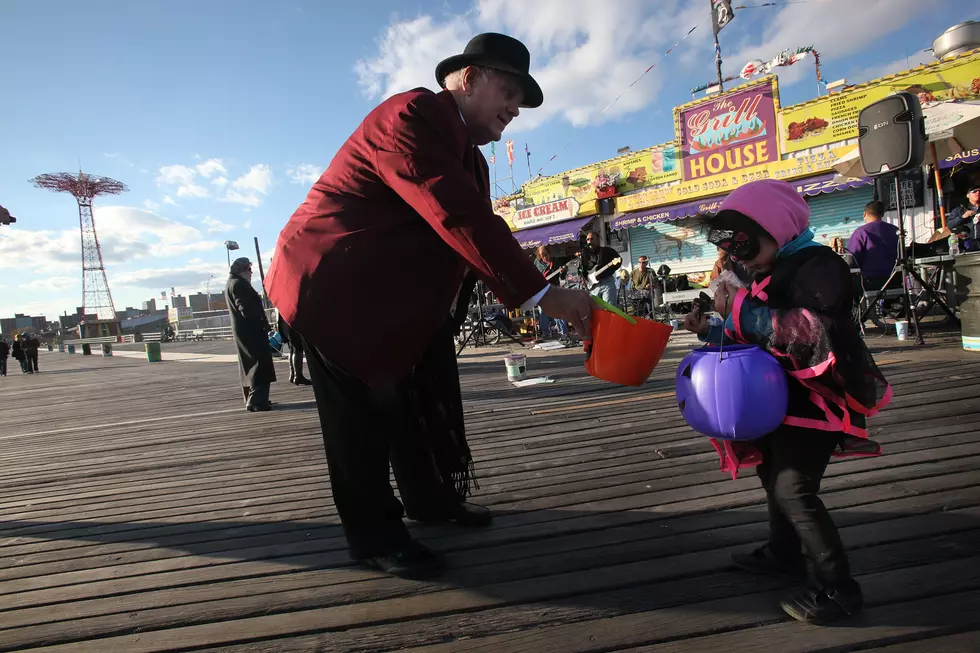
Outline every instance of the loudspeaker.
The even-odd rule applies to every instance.
[[[876,176],[921,166],[924,158],[926,140],[924,120],[919,100],[916,95],[904,91],[895,93],[867,106],[860,111],[858,119],[859,135],[859,149],[863,169],[868,176]]]

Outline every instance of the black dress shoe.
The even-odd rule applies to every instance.
[[[304,377],[299,377],[290,381],[293,385],[301,386],[312,386],[312,381]]]
[[[434,523],[454,523],[463,527],[486,527],[492,522],[492,513],[488,508],[467,502],[459,502],[450,505],[440,510],[408,511],[407,515],[409,519],[421,522]]]
[[[411,540],[389,555],[359,559],[361,564],[396,577],[413,580],[423,580],[439,576],[446,569],[446,562],[443,555],[428,548],[415,540]]]
[[[267,403],[268,404],[254,405],[248,405],[246,408],[248,412],[265,412],[273,410],[271,404]]]

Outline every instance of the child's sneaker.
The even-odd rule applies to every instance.
[[[781,608],[790,616],[800,621],[819,625],[837,622],[854,617],[863,609],[863,594],[857,582],[852,579],[834,588],[822,588],[806,587],[792,593],[780,602]]]
[[[732,555],[732,561],[734,565],[743,570],[753,574],[773,577],[795,582],[807,580],[807,571],[805,559],[801,556],[795,560],[786,560],[774,554],[768,544],[748,553]]]

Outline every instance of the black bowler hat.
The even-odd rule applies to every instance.
[[[471,65],[487,67],[513,74],[520,82],[524,92],[523,107],[534,108],[539,107],[543,102],[543,94],[538,84],[529,73],[530,53],[524,44],[510,36],[497,33],[485,33],[476,36],[469,41],[462,54],[449,57],[438,64],[435,72],[437,81],[441,87],[445,88],[445,78],[451,73]]]

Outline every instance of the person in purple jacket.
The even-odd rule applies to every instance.
[[[865,281],[865,290],[878,290],[884,285],[894,268],[898,254],[899,230],[897,226],[881,221],[884,214],[884,204],[880,201],[875,200],[866,205],[863,216],[865,223],[854,231],[848,242],[847,249],[857,262]]]

